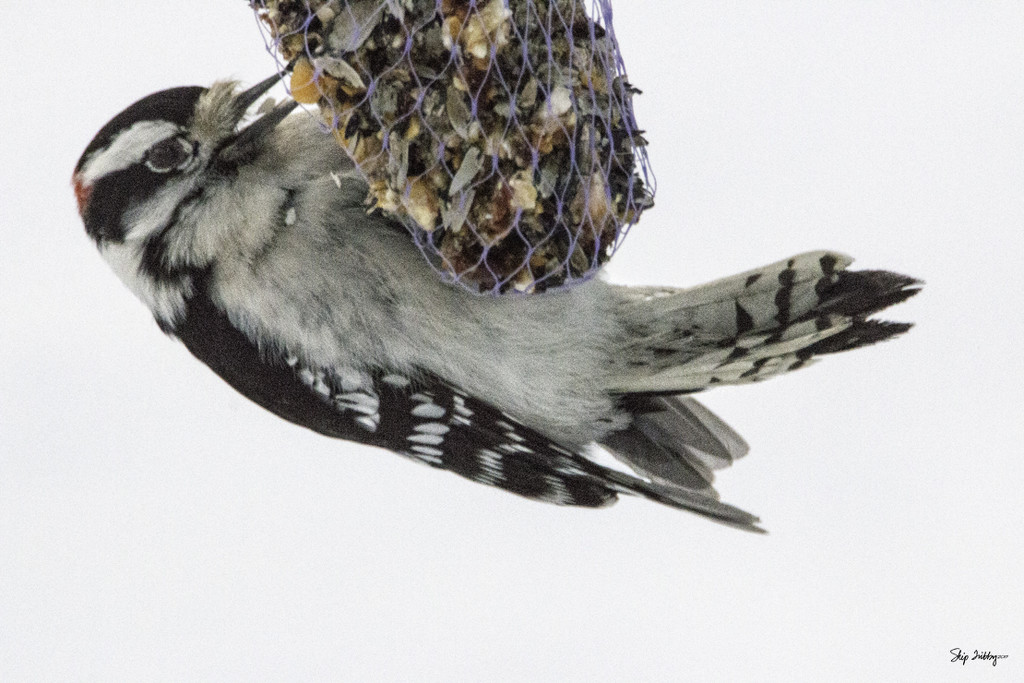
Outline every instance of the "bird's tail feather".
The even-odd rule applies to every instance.
[[[763,529],[757,525],[761,522],[757,516],[725,503],[720,502],[716,496],[655,480],[645,481],[611,470],[605,470],[604,478],[615,486],[621,492],[639,496],[672,507],[695,513],[717,522],[743,530],[764,533]]]
[[[644,288],[624,290],[620,318],[630,335],[624,355],[631,363],[616,373],[608,389],[618,394],[675,394],[699,391],[718,384],[734,384],[757,381],[811,364],[818,355],[853,349],[887,339],[909,329],[909,324],[870,320],[868,316],[918,293],[918,280],[886,271],[846,271],[853,259],[833,252],[812,252],[688,290]]]
[[[757,381],[810,364],[819,355],[853,349],[890,338],[909,329],[909,324],[870,320],[869,316],[918,292],[918,281],[886,271],[846,271],[852,259],[832,252],[813,252],[688,290],[622,289],[620,318],[630,338],[621,356],[626,360],[608,389],[620,395],[622,409],[633,417],[628,427],[605,437],[600,444],[647,482],[634,493],[693,511],[727,524],[758,531],[755,517],[719,502],[713,483],[713,471],[730,464],[749,450],[742,438],[698,402],[682,395],[718,385]]]
[[[734,460],[744,456],[748,450],[746,442],[724,422],[695,400],[684,396],[636,396],[626,399],[624,407],[632,413],[634,419],[627,429],[610,434],[599,444],[641,478],[643,482],[634,481],[632,493],[694,512],[726,524],[754,531],[760,531],[755,516],[719,501],[719,496],[713,485],[713,471],[731,465]]]
[[[739,435],[701,404],[691,398],[680,396],[635,396],[626,400],[623,407],[632,414],[632,421],[627,429],[610,434],[601,443],[617,458],[643,476],[707,493],[717,497],[712,486],[714,478],[713,471],[730,465],[748,452],[749,447]]]

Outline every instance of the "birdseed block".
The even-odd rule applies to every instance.
[[[642,137],[634,119],[631,99],[636,90],[628,83],[612,28],[610,0],[255,0],[250,3],[260,19],[270,50],[291,69],[290,93],[298,102],[318,105],[323,121],[369,183],[367,206],[401,220],[439,275],[479,293],[540,292],[587,280],[611,257],[630,227],[653,202],[653,182]]]

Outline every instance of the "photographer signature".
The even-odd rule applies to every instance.
[[[952,662],[959,662],[965,666],[968,660],[991,660],[993,666],[997,666],[998,660],[1008,658],[1008,655],[1001,655],[993,654],[989,651],[980,652],[977,650],[973,650],[973,656],[970,656],[968,652],[964,651],[959,648],[954,648],[949,651],[953,656]]]

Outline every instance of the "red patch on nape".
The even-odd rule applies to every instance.
[[[74,174],[72,178],[72,183],[77,204],[80,216],[83,215],[92,191],[92,185],[84,183],[78,174]]]

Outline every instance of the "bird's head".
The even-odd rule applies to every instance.
[[[252,105],[281,79],[278,74],[242,92],[234,82],[218,82],[209,87],[180,87],[154,93],[134,103],[107,123],[90,142],[76,165],[71,181],[86,231],[121,278],[164,321],[173,320],[190,285],[189,269],[203,267],[204,250],[199,241],[215,242],[216,234],[197,234],[202,214],[216,204],[210,197],[232,181],[240,167],[259,154],[269,133],[295,108],[294,100],[276,107],[246,126],[239,125]]]
[[[89,235],[98,242],[120,242],[143,237],[161,216],[160,206],[174,207],[212,173],[229,173],[232,167],[252,152],[263,136],[281,121],[295,106],[294,101],[281,105],[241,130],[239,124],[251,106],[281,79],[276,75],[241,93],[234,82],[218,82],[207,88],[196,86],[173,88],[152,94],[133,104],[116,116],[101,129],[86,148],[75,167],[72,180],[79,211]]]

